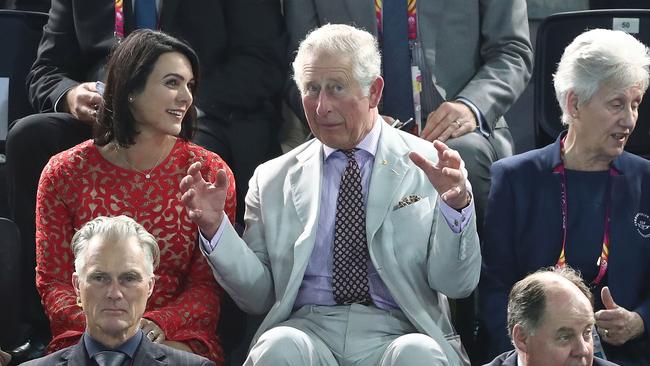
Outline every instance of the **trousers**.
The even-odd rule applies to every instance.
[[[253,346],[244,364],[246,366],[270,365],[331,366],[337,365],[346,366],[415,366],[448,365],[447,358],[439,345],[431,338],[418,332],[401,311],[397,310],[386,311],[370,306],[351,304],[353,305],[329,306],[306,305],[295,312],[288,320],[265,332]]]

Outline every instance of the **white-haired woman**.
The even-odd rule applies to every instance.
[[[492,166],[492,183],[487,211],[483,252],[484,267],[480,287],[480,309],[484,332],[488,335],[491,354],[495,355],[512,347],[506,331],[506,313],[507,295],[512,285],[528,273],[549,265],[563,266],[567,264],[579,270],[595,295],[595,319],[608,359],[626,365],[650,365],[650,350],[647,327],[650,321],[650,162],[624,151],[625,145],[637,122],[639,105],[648,86],[650,58],[647,47],[628,34],[618,31],[596,29],[580,34],[565,50],[554,78],[556,95],[562,111],[562,121],[568,128],[554,143],[546,147],[502,160]],[[557,348],[570,341],[573,337],[591,337],[588,330],[582,335],[558,335]]]

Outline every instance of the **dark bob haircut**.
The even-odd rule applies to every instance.
[[[198,57],[191,47],[185,43],[165,33],[146,29],[142,29],[134,32],[117,45],[112,52],[107,65],[107,73],[105,89],[103,96],[103,105],[99,112],[98,122],[94,130],[94,141],[96,145],[103,146],[109,143],[114,142],[125,148],[134,144],[138,132],[135,121],[130,109],[129,96],[144,90],[148,77],[152,72],[155,64],[162,54],[170,52],[177,52],[185,56],[190,61],[195,81],[194,85],[191,89],[192,94],[196,95],[199,82],[199,64]],[[180,138],[188,140],[192,137],[196,118],[196,110],[193,102],[184,117],[181,126]]]

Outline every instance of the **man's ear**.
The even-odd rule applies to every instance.
[[[516,324],[513,328],[512,333],[512,340],[514,345],[517,350],[524,353],[528,353],[528,346],[530,335],[528,331],[520,324]]]
[[[382,95],[384,83],[383,78],[379,75],[372,83],[369,90],[369,100],[370,108],[374,108],[378,106],[380,100]]]
[[[149,298],[152,294],[154,288],[155,282],[155,275],[152,275],[149,281],[149,288],[147,298]]]
[[[74,272],[72,275],[72,284],[75,290],[76,296],[79,297],[80,297],[79,280],[79,276],[77,272]]]

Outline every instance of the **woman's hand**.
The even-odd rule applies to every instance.
[[[155,343],[163,343],[165,340],[165,334],[163,330],[154,322],[148,319],[142,318],[140,324],[142,330],[147,338],[151,341]]]

